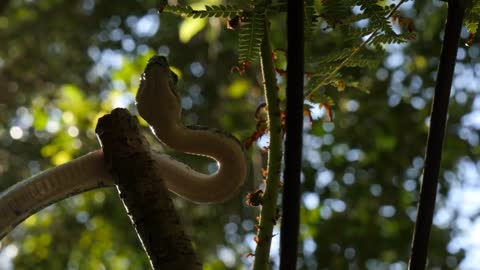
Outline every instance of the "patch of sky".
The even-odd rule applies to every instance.
[[[456,60],[460,61],[465,59],[465,58],[467,54],[466,50],[464,48],[460,47],[459,47],[457,51]]]
[[[405,79],[406,77],[406,73],[402,70],[395,70],[392,74],[391,79],[392,89],[399,89],[395,92],[404,93],[404,90],[401,84]]]
[[[352,99],[349,100],[345,102],[345,107],[348,112],[355,112],[359,109],[360,105],[361,104],[357,101]]]
[[[193,101],[191,97],[187,96],[186,97],[182,97],[181,100],[181,104],[182,108],[186,110],[190,110],[193,106]]]
[[[149,52],[150,51],[150,47],[145,44],[140,44],[138,45],[136,50],[137,54],[142,55],[143,55]]]
[[[464,105],[468,100],[468,95],[463,91],[456,93],[455,96],[455,101],[459,104],[460,104]]]
[[[382,189],[381,185],[377,184],[372,184],[374,185],[371,185],[369,190],[372,195],[376,197],[380,196],[382,193]]]
[[[87,51],[88,56],[94,61],[96,62],[100,60],[101,54],[101,52],[99,48],[95,46],[90,46]]]
[[[198,78],[202,77],[204,75],[205,71],[205,70],[201,63],[197,62],[194,62],[190,64],[190,70],[192,74],[193,75]]]
[[[416,181],[411,179],[407,179],[407,180],[403,182],[403,188],[407,191],[411,192],[415,191],[417,187],[417,183]]]
[[[315,252],[317,248],[317,245],[315,241],[310,237],[308,238],[306,238],[303,242],[303,251],[305,256],[310,256],[314,255]]]
[[[325,205],[329,206],[330,208],[336,212],[344,212],[346,209],[346,203],[343,201],[339,199],[327,199],[324,201]]]
[[[225,265],[226,266],[230,268],[235,266],[236,262],[236,258],[237,256],[235,252],[230,248],[226,247],[221,247],[217,250],[217,254],[218,258],[220,258]]]
[[[348,150],[345,155],[347,160],[351,162],[362,160],[364,157],[365,156],[362,150],[360,149],[350,149],[352,150]]]
[[[311,210],[312,210],[318,207],[320,202],[319,196],[315,193],[313,192],[306,192],[302,194],[302,198],[303,204],[304,204],[306,209]]]
[[[321,171],[317,172],[316,179],[316,187],[319,188],[323,188],[332,182],[334,175],[332,171],[328,170],[323,170],[325,171]]]
[[[95,7],[95,0],[83,0],[81,4],[81,7],[84,13],[87,14],[91,14],[93,11]]]
[[[413,108],[417,110],[422,110],[426,105],[426,103],[424,99],[420,97],[416,96],[412,98],[411,97],[410,103]]]
[[[122,46],[122,49],[128,52],[132,52],[135,48],[136,47],[136,43],[135,43],[134,39],[129,36],[125,36],[125,38],[123,38],[121,42]]]
[[[123,29],[119,28],[116,28],[109,32],[109,37],[111,41],[121,41],[124,36],[124,34]]]
[[[158,54],[161,55],[168,56],[170,53],[170,48],[168,46],[164,45],[162,46],[160,46],[157,51]]]
[[[355,177],[353,173],[348,172],[344,174],[343,178],[343,182],[347,185],[352,185],[355,181]]]
[[[354,248],[348,247],[344,250],[344,257],[348,260],[352,260],[354,259],[356,254],[356,250]]]
[[[28,108],[21,106],[23,107],[19,107],[16,111],[16,117],[13,122],[23,129],[27,129],[31,127],[33,123],[33,117]]]
[[[376,78],[380,81],[384,81],[388,78],[389,74],[388,70],[384,68],[379,68],[378,70],[377,68],[376,74]]]
[[[152,13],[144,16],[137,20],[136,21],[135,23],[131,23],[134,33],[139,37],[150,37],[154,35],[158,30],[160,26],[160,22],[158,14],[154,13]]]
[[[390,205],[384,205],[379,208],[379,215],[384,216],[382,217],[390,218],[394,216],[396,212],[396,210],[394,206]]]
[[[478,45],[473,45],[468,48],[468,52],[467,53],[470,58],[475,58],[479,57],[480,53],[480,49]]]
[[[403,65],[405,61],[405,56],[403,52],[399,51],[397,52],[392,53],[385,59],[384,64],[384,66],[389,69],[392,70],[397,68]]]
[[[409,91],[414,94],[416,94],[420,92],[423,82],[422,78],[420,76],[416,75],[412,75],[410,80],[410,84],[408,87]]]

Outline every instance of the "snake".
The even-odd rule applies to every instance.
[[[205,156],[217,162],[218,169],[210,174],[205,174],[198,171],[164,153],[151,151],[154,162],[152,167],[164,182],[168,189],[179,196],[196,203],[220,203],[232,198],[239,191],[246,179],[248,169],[245,149],[238,139],[226,131],[202,126],[187,126],[181,123],[182,108],[177,88],[178,77],[171,69],[165,56],[153,56],[148,62],[140,79],[140,84],[136,97],[136,105],[138,113],[149,125],[156,138],[163,144],[177,151],[195,155]],[[47,206],[62,200],[90,190],[105,187],[112,187],[115,183],[105,164],[102,148],[98,149],[63,164],[41,172],[17,183],[0,193],[0,240],[24,220]]]

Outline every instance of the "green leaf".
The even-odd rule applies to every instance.
[[[207,24],[207,20],[205,19],[198,19],[186,18],[181,24],[179,30],[179,37],[182,42],[185,43],[189,42],[192,38],[202,30],[204,29]]]
[[[250,81],[245,79],[237,79],[227,88],[227,92],[230,97],[235,98],[240,98],[244,96],[247,93],[251,86],[250,83]]]
[[[239,63],[252,62],[257,62],[259,59],[260,49],[263,38],[266,18],[263,12],[255,12],[250,16],[246,17],[246,19],[242,22],[239,35]]]

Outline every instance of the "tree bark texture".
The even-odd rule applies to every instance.
[[[114,177],[119,194],[135,229],[150,260],[153,269],[182,269],[189,270],[202,268],[198,260],[189,238],[184,231],[164,183],[152,168],[153,162],[149,145],[140,132],[137,120],[125,109],[114,109],[110,114],[100,118],[97,124],[96,132],[102,145],[107,166]]]

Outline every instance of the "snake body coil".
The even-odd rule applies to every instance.
[[[150,125],[157,138],[163,143],[179,151],[209,157],[217,161],[219,168],[215,173],[208,175],[197,172],[186,165],[173,159],[168,155],[152,153],[155,160],[154,168],[165,182],[166,186],[175,193],[189,200],[200,203],[208,203],[224,201],[233,196],[243,184],[247,174],[247,163],[244,150],[240,142],[230,134],[218,130],[201,127],[185,127],[180,122],[181,109],[179,97],[176,92],[176,75],[170,71],[166,57],[156,56],[151,58],[142,76],[136,99],[138,112]],[[61,200],[92,189],[114,185],[113,179],[105,167],[102,150],[97,150],[57,167],[50,169],[18,183],[0,194],[0,239],[26,218],[47,206]]]

